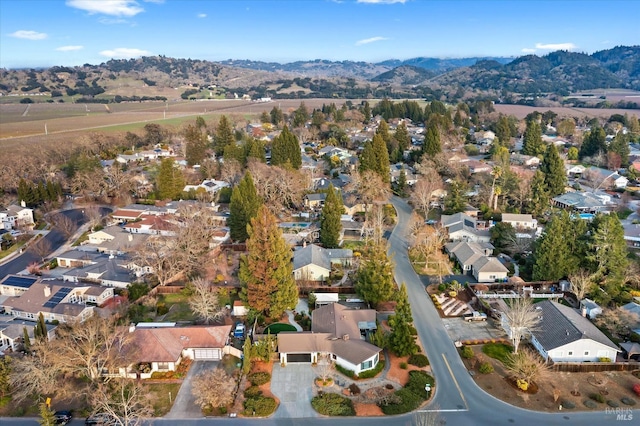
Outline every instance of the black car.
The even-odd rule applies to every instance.
[[[85,425],[90,426],[88,425],[95,426],[109,426],[115,424],[115,420],[110,414],[106,413],[98,413],[90,416],[85,420]]]
[[[58,425],[65,425],[72,420],[72,413],[69,411],[57,411],[54,413],[55,419],[55,424]]]

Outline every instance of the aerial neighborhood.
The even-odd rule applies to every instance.
[[[174,409],[153,399],[159,383],[191,383],[190,410],[209,415],[270,416],[289,404],[333,415],[397,414],[412,411],[433,397],[442,364],[431,358],[430,339],[419,331],[430,321],[441,323],[476,384],[488,390],[497,379],[513,383],[511,394],[499,396],[517,406],[532,389],[545,399],[543,406],[598,408],[603,393],[584,402],[576,395],[584,387],[600,386],[626,403],[640,353],[639,172],[629,165],[640,159],[640,128],[636,116],[613,116],[608,120],[562,117],[552,112],[532,112],[523,119],[494,112],[491,103],[447,105],[436,100],[424,103],[386,100],[322,104],[312,109],[303,102],[285,112],[274,105],[257,117],[199,116],[177,131],[154,123],[126,136],[133,146],[116,138],[103,139],[104,151],[70,151],[65,162],[39,180],[21,178],[2,213],[3,274],[0,280],[0,348],[7,384],[2,391],[16,404],[27,404],[38,397],[55,398],[59,407],[108,414],[118,387],[153,396],[135,406],[141,416],[150,416],[155,408],[170,416]],[[58,396],[58,390],[81,382],[97,396],[80,401]],[[295,370],[297,387],[307,401],[283,399],[285,372]],[[572,374],[571,385],[553,381],[553,372]],[[34,369],[51,369],[49,379],[26,373]],[[189,373],[199,361],[211,366],[195,376]],[[617,387],[608,386],[607,371],[616,371]]]

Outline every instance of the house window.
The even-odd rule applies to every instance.
[[[584,354],[584,356],[588,356],[589,355],[589,351],[585,351]]]
[[[158,365],[158,370],[169,370],[169,363],[167,362],[159,362]]]
[[[334,354],[331,354],[331,358],[334,360],[338,359],[336,358],[338,357]]]
[[[370,369],[373,367],[373,361],[371,360],[367,361],[366,361],[362,363],[361,362],[360,369],[361,371],[365,370]]]
[[[568,351],[568,356],[572,356],[573,355],[573,351]]]

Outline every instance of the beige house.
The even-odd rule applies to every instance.
[[[325,281],[329,279],[331,271],[333,265],[350,266],[353,255],[352,250],[344,249],[326,249],[314,244],[295,250],[293,260],[294,277],[296,280],[311,281]]]
[[[537,220],[533,219],[532,215],[528,214],[520,214],[502,213],[502,222],[510,224],[514,229],[519,230],[535,230],[537,227]]]

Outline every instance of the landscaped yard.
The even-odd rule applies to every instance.
[[[188,302],[188,297],[181,293],[170,294],[158,295],[158,305],[164,303],[168,312],[164,317],[163,321],[173,322],[184,321],[194,321],[196,318],[191,309]]]
[[[182,383],[156,383],[147,385],[149,390],[148,394],[152,401],[154,412],[154,416],[158,417],[166,415],[170,410]]]
[[[293,325],[284,323],[275,323],[266,327],[264,331],[263,330],[263,334],[267,334],[269,333],[273,335],[277,335],[279,332],[284,331],[296,331],[296,329]]]

